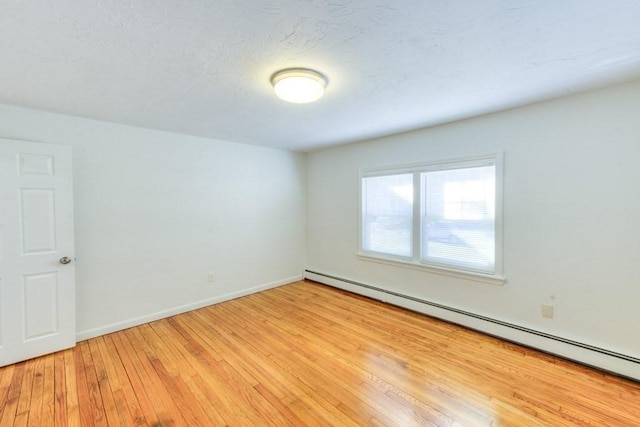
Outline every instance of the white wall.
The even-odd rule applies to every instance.
[[[289,152],[149,130],[0,105],[0,137],[71,145],[73,149],[76,253],[77,319],[79,338],[85,338],[205,304],[300,279],[304,261],[305,171],[305,155]],[[207,283],[207,272],[215,272],[215,283]]]
[[[632,356],[640,358],[640,308],[640,81],[607,89],[423,130],[315,152],[308,156],[307,269],[379,287]],[[500,151],[505,155],[504,192],[504,273],[508,283],[498,286],[360,260],[356,257],[358,229],[358,169],[487,154]],[[541,318],[540,305],[551,302],[555,305],[555,319]]]

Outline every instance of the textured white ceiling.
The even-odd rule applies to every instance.
[[[622,81],[640,75],[640,1],[630,0],[283,0],[0,0],[0,102],[96,119],[225,140],[305,151],[455,120]],[[329,76],[329,85],[325,97],[313,105],[286,104],[273,95],[268,77],[278,69],[295,66],[313,68]]]

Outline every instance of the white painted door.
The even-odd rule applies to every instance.
[[[0,366],[75,346],[75,303],[73,213],[71,151],[68,146],[46,144],[0,139]]]

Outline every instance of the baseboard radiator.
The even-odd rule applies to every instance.
[[[640,382],[640,359],[635,357],[529,328],[415,297],[359,282],[312,270],[305,270],[304,278],[375,299],[447,321],[499,338],[571,360]]]

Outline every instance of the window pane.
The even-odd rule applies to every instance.
[[[422,184],[422,216],[421,220],[422,228],[421,246],[422,250],[422,261],[455,267],[459,267],[493,273],[495,264],[495,165],[487,166],[429,172],[421,174]]]
[[[363,194],[362,209],[363,227],[362,240],[362,250],[408,257],[412,257],[412,239],[411,234],[412,230],[413,178],[412,174],[395,175],[363,178],[362,187]]]

